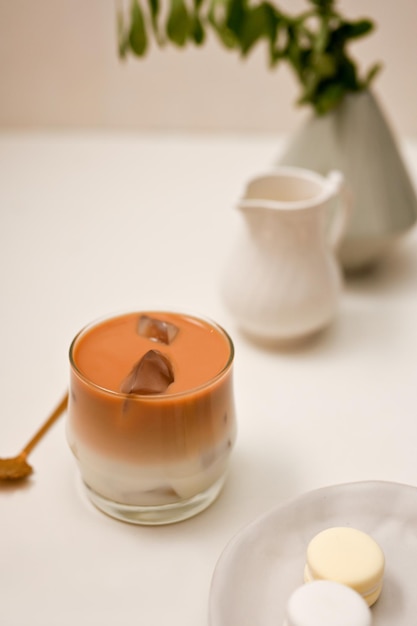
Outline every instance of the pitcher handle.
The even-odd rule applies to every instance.
[[[338,201],[335,213],[332,220],[329,234],[330,244],[335,252],[337,251],[342,241],[344,235],[346,231],[352,207],[352,199],[351,194],[345,183],[345,178],[341,172],[335,170],[328,173],[328,180],[332,186],[334,196],[337,196]]]

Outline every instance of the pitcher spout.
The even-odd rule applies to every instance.
[[[342,188],[345,182],[345,178],[342,172],[338,170],[331,170],[328,174],[326,179],[330,190],[332,194],[338,194]]]

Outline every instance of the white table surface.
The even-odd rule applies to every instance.
[[[233,206],[247,178],[270,165],[279,153],[282,139],[272,136],[202,136],[77,133],[41,134],[0,134],[0,288],[1,292],[0,361],[1,398],[0,458],[17,454],[66,389],[68,372],[67,353],[72,336],[86,323],[107,314],[134,309],[171,308],[210,316],[228,329],[236,346],[235,387],[239,432],[227,483],[219,500],[201,515],[176,525],[151,528],[119,523],[100,513],[85,498],[74,461],[66,443],[63,417],[29,457],[36,471],[31,480],[20,486],[0,485],[0,624],[7,626],[112,626],[116,624],[206,626],[210,583],[215,565],[227,542],[248,523],[285,500],[322,486],[373,479],[417,485],[417,236],[414,230],[378,272],[347,282],[336,321],[323,335],[292,353],[267,350],[250,343],[238,333],[220,298],[219,282],[239,217]],[[417,180],[417,143],[402,142],[413,178]]]

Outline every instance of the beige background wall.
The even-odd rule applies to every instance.
[[[293,107],[298,92],[295,81],[284,66],[271,72],[267,67],[265,50],[261,47],[247,60],[243,61],[233,53],[226,53],[213,38],[202,49],[188,48],[184,50],[151,48],[145,60],[131,60],[121,64],[117,55],[115,32],[115,0],[0,0],[0,128],[72,128],[76,127],[235,131],[284,131],[295,127],[307,112]],[[382,60],[385,66],[374,87],[395,127],[402,135],[417,136],[417,0],[341,0],[340,6],[349,17],[371,16],[378,25],[377,31],[352,49],[365,68],[377,60]],[[295,10],[307,6],[303,0],[281,0],[278,5]]]

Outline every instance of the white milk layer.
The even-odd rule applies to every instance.
[[[70,441],[71,448],[78,462],[84,482],[96,493],[114,502],[127,505],[148,506],[169,504],[190,498],[205,491],[222,477],[226,471],[230,452],[230,445],[227,441],[200,455],[183,461],[154,463],[128,462],[102,455],[89,447],[79,443],[75,445]]]

